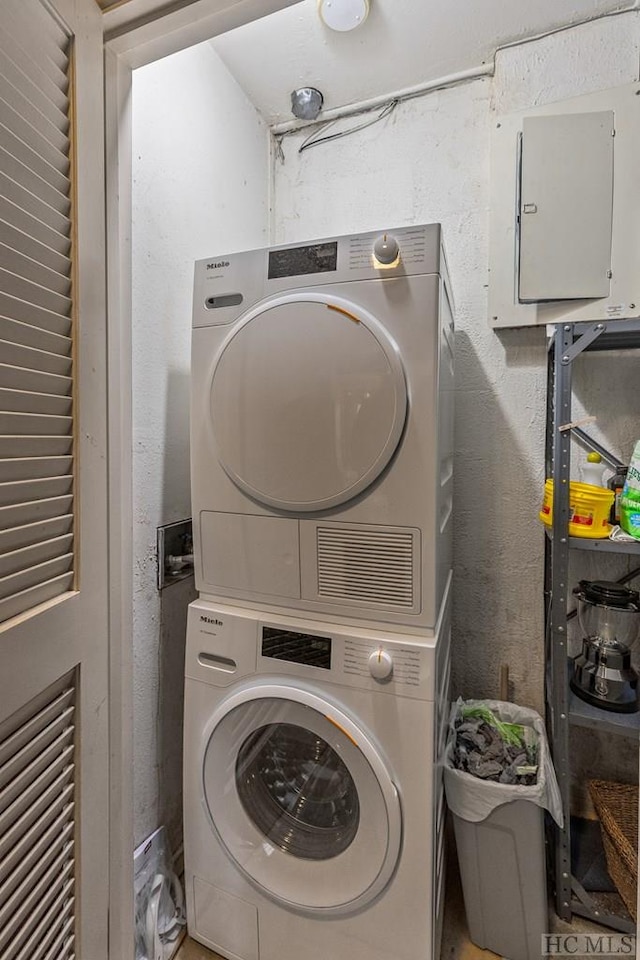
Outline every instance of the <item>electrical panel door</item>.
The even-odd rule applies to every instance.
[[[614,111],[529,117],[523,120],[519,209],[519,298],[521,302],[598,298],[608,297],[610,292],[613,189]]]

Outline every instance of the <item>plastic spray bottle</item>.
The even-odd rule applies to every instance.
[[[602,460],[601,455],[593,451],[588,453],[586,461],[581,468],[581,474],[582,482],[588,484],[600,487],[604,487],[603,476],[606,467]]]

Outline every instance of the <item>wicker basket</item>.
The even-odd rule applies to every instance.
[[[629,913],[635,922],[637,911],[638,851],[638,786],[597,780],[589,781],[589,790],[602,827],[602,835],[608,870]]]

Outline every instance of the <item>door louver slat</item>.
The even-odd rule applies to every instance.
[[[8,831],[13,824],[32,803],[36,803],[39,797],[46,791],[53,781],[59,778],[64,779],[67,773],[74,773],[71,762],[73,755],[73,745],[68,745],[59,756],[40,772],[24,790],[21,794],[14,798],[4,810],[0,816],[0,823],[2,832]]]
[[[53,579],[70,572],[73,562],[73,554],[69,553],[48,561],[7,577],[0,579],[0,600],[10,599],[45,582],[49,582]]]
[[[66,114],[68,110],[68,99],[64,91],[29,54],[23,45],[19,44],[7,31],[4,26],[0,26],[0,52],[15,65],[25,78],[31,95],[36,97],[39,95],[54,105],[61,113]]]
[[[74,694],[73,688],[66,688],[37,712],[33,714],[9,735],[0,740],[0,769],[13,756],[24,747],[31,742],[34,737],[46,729],[55,719],[60,718],[63,722],[71,717],[69,710],[73,700]],[[0,779],[0,791],[4,785]]]
[[[11,43],[8,33],[0,27],[0,51],[3,55],[3,73],[6,80],[16,89],[55,127],[67,133],[69,126],[67,115],[68,109],[68,100],[35,64],[30,63],[24,50]]]
[[[68,809],[68,803],[73,792],[73,785],[69,786],[53,800],[48,807],[25,831],[18,841],[0,862],[0,884],[13,872],[18,873],[18,868],[24,871],[27,861],[27,855],[31,855],[34,848],[34,842],[41,837],[50,835],[49,831],[56,833],[57,829],[65,821],[60,819]]]
[[[68,169],[64,168],[59,170],[43,160],[16,137],[0,122],[0,131],[3,147],[0,158],[3,162],[2,171],[0,175],[0,187],[4,198],[44,224],[48,229],[68,236],[68,225],[65,220],[65,213],[57,209],[57,203],[50,204],[52,196],[46,184],[58,190],[62,199],[64,184],[67,178]]]
[[[70,236],[50,227],[35,216],[24,210],[19,205],[2,195],[0,199],[0,221],[10,224],[35,241],[49,247],[58,253],[64,255],[68,255],[71,245]],[[0,159],[2,154],[0,150]]]
[[[73,909],[73,898],[65,906],[63,914],[48,928],[42,923],[42,930],[38,930],[33,936],[33,944],[29,941],[15,960],[64,960],[68,957],[73,957],[72,948],[74,938],[73,933],[74,916],[67,916]],[[31,953],[27,952],[30,947]]]
[[[4,903],[0,911],[0,944],[4,935],[6,938],[12,922],[19,925],[19,913],[15,908],[28,909],[25,899],[31,891],[34,898],[33,907],[38,901],[43,891],[42,887],[50,879],[49,872],[53,867],[62,868],[67,858],[66,854],[74,829],[73,821],[67,821],[67,817],[73,809],[73,804],[69,804],[49,826],[42,835],[32,834],[25,837],[28,854],[19,865],[0,885],[0,902]]]
[[[72,466],[72,458],[68,456],[56,457],[49,457],[17,458],[0,461],[0,473],[6,478],[7,482],[61,476],[69,473]]]
[[[74,897],[75,869],[75,792],[76,778],[74,721],[76,689],[69,677],[58,682],[7,720],[0,729],[0,957],[4,960],[34,960],[50,956],[56,960],[71,954],[75,931]]]
[[[0,768],[0,809],[4,809],[9,804],[40,774],[47,764],[55,761],[56,756],[63,753],[73,737],[73,729],[69,724],[68,712],[64,711],[30,739],[28,743],[11,756]]]
[[[29,434],[33,435],[62,434],[70,430],[72,423],[71,417],[64,417],[42,414],[24,414],[12,411],[0,411],[0,432],[11,435],[22,435]]]
[[[72,366],[70,355],[57,355],[47,350],[36,349],[24,345],[0,340],[0,349],[3,361],[13,366],[26,368],[29,372],[34,370],[66,376],[71,372]],[[61,346],[64,337],[55,342]]]
[[[69,292],[71,284],[68,274],[61,274],[17,250],[2,243],[0,247],[0,265],[8,271],[37,283],[47,282],[47,286],[52,290],[66,296]]]
[[[21,549],[5,555],[0,555],[0,584],[3,578],[51,560],[59,556],[61,550],[68,550],[72,545],[73,538],[71,534],[41,542],[33,546]]]
[[[20,458],[38,458],[44,456],[58,457],[63,456],[70,456],[72,453],[73,441],[71,436],[55,435],[44,436],[35,434],[22,436],[18,435],[8,436],[0,436],[0,459],[15,457]],[[0,529],[7,525],[0,524]]]
[[[32,98],[27,97],[23,80],[16,72],[10,59],[3,58],[0,76],[4,82],[2,83],[3,99],[14,112],[37,131],[39,135],[58,150],[66,154],[68,150],[68,139],[66,135],[69,128],[68,118],[61,114],[50,119],[48,115],[35,105]],[[34,95],[38,100],[37,91],[37,87]]]
[[[4,147],[0,150],[0,157],[9,199],[31,213],[40,213],[45,221],[54,229],[67,229],[64,219],[71,207],[68,195],[69,182],[66,176],[43,162],[22,144],[12,143],[13,137],[5,133],[4,138]],[[11,154],[4,148],[10,146],[14,149]]]
[[[68,155],[69,144],[66,138],[64,146],[58,147],[53,144],[20,113],[16,111],[6,99],[0,96],[0,124],[8,131],[12,133],[34,153],[59,172],[66,172],[69,166]],[[7,96],[8,91],[3,89],[3,95]]]
[[[63,960],[74,957],[73,948],[74,937],[73,932],[73,916],[74,898],[72,897],[64,904],[60,917],[47,915],[43,917],[38,927],[27,941],[15,960]]]
[[[23,362],[15,365],[19,368],[38,368],[38,362],[40,352],[59,354],[65,357],[68,356],[71,342],[70,337],[46,330],[41,327],[0,316],[0,338],[14,344],[33,348],[38,354],[23,355]],[[4,361],[8,360],[3,349],[2,356]]]
[[[74,466],[73,316],[71,134],[69,75],[71,42],[63,23],[42,0],[3,0],[0,30],[0,456],[0,531],[23,530],[16,541],[10,536],[0,536],[0,623],[73,589],[75,564],[73,530],[66,518],[73,514]],[[65,517],[65,523],[54,535],[41,522]],[[24,540],[25,527],[31,527],[30,535],[43,539]]]
[[[6,956],[6,960],[24,960],[31,957],[30,951],[39,940],[40,936],[59,920],[71,920],[71,927],[75,922],[74,913],[75,899],[72,895],[74,887],[74,880],[70,879],[65,885],[58,897],[51,904],[49,908],[42,918],[36,930],[26,941],[18,954],[14,951]],[[75,938],[71,934],[64,945],[62,952],[47,954],[47,960],[57,960],[71,960],[75,955],[71,948]],[[24,935],[20,938],[16,937],[18,944],[20,939],[24,940]],[[28,926],[25,935],[30,928]]]
[[[66,275],[70,269],[70,261],[64,252],[60,252],[52,247],[33,237],[16,226],[4,221],[1,226],[1,231],[6,243],[18,252],[39,262],[51,269]]]
[[[27,938],[31,924],[41,919],[43,914],[61,898],[66,899],[73,890],[74,878],[68,879],[73,867],[73,841],[59,849],[57,845],[47,851],[44,861],[39,864],[25,880],[22,887],[17,889],[10,902],[8,923],[0,922],[0,950],[11,938],[19,950]],[[60,895],[55,897],[55,886],[52,890],[51,881],[61,876],[66,882]],[[66,826],[68,831],[73,831],[73,823]]]
[[[50,519],[68,514],[72,506],[72,498],[68,495],[45,500],[35,501],[8,507],[0,507],[0,531],[14,527],[34,523],[41,520]]]
[[[72,388],[72,382],[70,378],[54,374],[31,370],[0,363],[0,386],[8,388],[20,388],[35,392],[59,396],[69,396]]]
[[[12,483],[0,483],[0,508],[12,504],[20,504],[64,495],[70,493],[73,478],[70,476],[54,477],[29,480]]]
[[[42,308],[37,316],[43,317],[42,309],[47,312],[45,327],[66,334],[69,328],[69,316],[71,305],[70,298],[57,293],[50,288],[50,272],[47,268],[43,268],[41,278],[44,283],[41,284],[25,279],[20,275],[11,272],[0,267],[0,287],[8,292],[11,297],[21,301],[25,301],[25,312],[38,308]]]
[[[62,27],[53,16],[49,15],[42,3],[25,2],[21,0],[3,0],[3,7],[7,7],[6,14],[7,18],[11,24],[11,32],[19,38],[30,37],[35,27],[42,44],[42,54],[55,65],[62,76],[66,74],[68,59],[65,52],[68,46],[68,39]],[[3,17],[5,12],[3,8]]]
[[[40,584],[35,587],[23,591],[4,601],[0,601],[0,622],[9,619],[34,608],[72,590],[74,582],[74,576],[73,571]]]
[[[28,324],[41,327],[46,330],[65,336],[69,335],[71,328],[71,322],[70,318],[53,310],[22,299],[7,293],[1,292],[0,297],[0,313],[4,315]],[[12,290],[11,279],[12,275],[0,271],[5,276],[0,276],[0,290]],[[2,286],[3,282],[7,283],[6,287]]]
[[[46,811],[48,815],[55,815],[60,809],[60,804],[64,805],[71,797],[73,790],[73,783],[69,782],[73,775],[73,766],[67,766],[40,795],[35,802],[20,815],[16,819],[9,829],[5,829],[5,824],[23,807],[22,798],[12,806],[18,809],[9,808],[0,820],[0,862],[5,858],[9,851],[16,851],[19,847],[19,837],[35,823],[42,813]]]
[[[36,545],[41,542],[46,542],[51,539],[68,534],[72,529],[73,516],[69,514],[46,520],[0,531],[0,553],[12,553],[21,548]]]
[[[9,388],[0,387],[0,406],[8,412],[19,412],[32,413],[55,414],[67,416],[71,415],[72,401],[71,397],[65,397]]]

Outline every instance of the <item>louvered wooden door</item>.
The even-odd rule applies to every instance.
[[[0,0],[0,960],[104,960],[108,955],[108,686],[106,365],[102,55],[100,12],[93,0]]]

